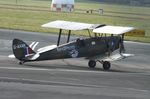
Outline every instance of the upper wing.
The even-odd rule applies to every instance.
[[[78,22],[66,21],[61,20],[57,20],[55,21],[49,22],[47,23],[42,25],[42,27],[51,28],[59,29],[70,30],[82,30],[89,29],[93,30],[94,33],[98,33],[111,34],[118,34],[116,35],[126,33],[135,29],[134,27],[127,27],[117,26],[113,26],[101,24],[91,24]]]
[[[112,34],[117,34],[115,35],[126,33],[135,29],[134,27],[128,27],[114,26],[102,26],[104,27],[100,27],[93,30],[94,33],[99,33]]]
[[[42,27],[51,28],[61,29],[68,30],[82,30],[89,29],[93,29],[97,26],[99,25],[95,24],[91,24],[85,23],[75,22],[67,21],[58,20],[50,22],[49,22],[45,24],[42,25]]]

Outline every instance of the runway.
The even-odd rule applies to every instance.
[[[0,99],[149,99],[150,95],[150,53],[150,44],[145,43],[129,42],[125,42],[126,51],[129,53],[135,54],[135,56],[120,61],[112,62],[112,67],[110,71],[103,71],[101,64],[97,64],[97,67],[94,69],[89,69],[87,65],[88,60],[82,59],[76,59],[58,60],[26,63],[23,65],[18,65],[18,60],[8,58],[8,55],[12,54],[11,46],[13,38],[19,38],[23,40],[29,44],[34,41],[40,42],[39,43],[35,50],[46,45],[51,44],[55,44],[57,40],[57,35],[53,34],[49,34],[30,32],[10,30],[0,29]],[[70,39],[78,38],[74,36]]]

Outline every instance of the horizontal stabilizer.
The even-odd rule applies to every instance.
[[[43,52],[49,51],[57,47],[57,45],[52,45],[44,47],[43,47],[37,50],[39,54],[40,53],[44,53]]]

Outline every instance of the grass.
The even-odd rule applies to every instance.
[[[103,8],[104,10],[104,14],[102,15],[97,14],[99,13],[89,14],[85,13],[85,11],[81,12],[76,11],[73,13],[63,13],[49,12],[50,2],[45,0],[44,1],[36,0],[18,0],[17,5],[19,6],[16,6],[16,0],[0,0],[0,19],[1,25],[0,23],[0,28],[15,29],[30,31],[43,32],[56,32],[59,30],[51,29],[44,29],[40,27],[41,25],[50,21],[57,20],[65,20],[83,22],[92,23],[96,23],[113,25],[132,26],[142,29],[146,30],[146,37],[127,37],[128,40],[134,39],[135,41],[139,41],[150,42],[150,8],[146,7],[135,7],[119,5],[96,4],[94,3],[76,3],[75,8],[87,10],[88,9],[96,9]],[[74,34],[79,33],[77,34],[84,35],[83,32],[74,32]],[[5,4],[12,4],[10,5],[3,5]]]

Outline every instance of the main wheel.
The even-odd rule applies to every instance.
[[[110,62],[106,61],[104,61],[103,64],[103,69],[105,70],[109,70],[111,66]]]
[[[91,59],[88,63],[89,67],[91,68],[95,68],[96,64],[96,61],[92,60]]]

